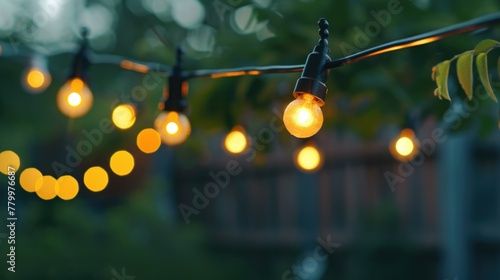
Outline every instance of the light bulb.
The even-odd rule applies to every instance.
[[[87,86],[80,78],[75,78],[68,81],[62,86],[57,95],[57,105],[60,111],[65,115],[71,118],[78,118],[84,115],[89,111],[92,106],[93,102],[93,97],[92,93]]]
[[[311,137],[319,131],[323,123],[323,115],[319,104],[311,94],[303,94],[299,96],[286,107],[283,118],[286,129],[294,136],[300,138],[304,138]]]
[[[394,158],[401,161],[407,161],[411,160],[418,154],[419,150],[419,143],[415,136],[415,134],[413,130],[407,128],[407,129],[402,130],[400,134],[396,138],[391,141],[390,146],[390,151]]]
[[[36,67],[32,67],[27,70],[23,76],[23,82],[24,88],[28,91],[32,93],[39,93],[43,91],[50,85],[51,81],[51,76],[48,72]]]
[[[312,144],[309,144],[296,151],[295,155],[294,162],[299,169],[305,172],[313,172],[319,169],[322,165],[323,161],[323,157],[318,149]]]
[[[170,146],[178,145],[184,142],[191,133],[191,126],[189,121],[187,117],[183,114],[178,112],[172,111],[162,111],[158,116],[155,121],[155,128],[160,135],[161,138],[164,143]]]
[[[239,154],[243,152],[244,152],[248,145],[247,137],[245,133],[244,128],[240,126],[235,126],[227,135],[224,140],[224,146],[225,150],[232,154]]]
[[[115,126],[121,129],[128,129],[128,128],[132,127],[136,120],[136,111],[135,106],[134,106],[130,104],[122,104],[120,105],[119,105],[113,110],[112,115],[112,120]]]

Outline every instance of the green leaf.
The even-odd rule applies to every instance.
[[[474,50],[475,53],[477,54],[486,52],[491,49],[497,46],[500,46],[500,42],[490,39],[486,39],[477,44]]]
[[[436,66],[437,69],[435,79],[436,77],[436,81],[438,88],[438,97],[442,98],[441,97],[451,101],[448,90],[448,84],[447,86],[449,71],[450,65],[450,61],[446,60]]]
[[[498,103],[498,101],[494,93],[489,80],[488,74],[488,70],[487,57],[486,53],[481,53],[477,56],[476,61],[476,63],[481,82],[484,86],[486,91],[490,97],[491,98],[496,102]]]
[[[473,99],[472,98],[473,92],[473,62],[474,52],[467,52],[461,55],[460,55],[457,61],[457,73],[458,79],[469,100]]]

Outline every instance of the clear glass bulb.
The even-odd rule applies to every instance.
[[[172,111],[164,111],[159,114],[155,121],[155,128],[160,135],[162,142],[170,146],[178,145],[182,143],[187,139],[191,132],[191,127],[190,123],[188,119],[184,114]]]
[[[75,78],[68,81],[62,86],[57,95],[57,105],[60,111],[65,115],[71,118],[78,118],[84,115],[91,109],[93,102],[93,97],[92,93],[85,83],[79,78]]]
[[[310,137],[317,133],[321,129],[323,122],[323,115],[319,104],[311,94],[303,94],[290,103],[286,108],[284,114],[283,119],[286,129],[294,136],[300,138],[305,138]]]

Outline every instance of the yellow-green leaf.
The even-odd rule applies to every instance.
[[[457,61],[457,73],[458,79],[469,100],[473,99],[472,98],[473,92],[473,60],[474,52],[467,52],[461,55],[460,55]]]
[[[483,83],[485,89],[488,94],[494,101],[498,103],[498,101],[494,93],[489,80],[488,74],[488,70],[487,57],[486,53],[480,53],[477,57],[476,59],[476,63],[481,82]]]
[[[438,91],[439,93],[438,97],[442,98],[441,97],[451,101],[448,90],[448,77],[450,65],[450,61],[446,60],[436,66],[437,69],[436,74],[436,82],[438,87]]]
[[[490,39],[486,39],[477,44],[474,50],[476,54],[483,53],[497,46],[500,46],[500,42]]]

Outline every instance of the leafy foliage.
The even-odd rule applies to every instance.
[[[446,60],[436,65],[432,69],[432,78],[435,82],[436,80],[437,88],[433,93],[441,99],[444,98],[451,101],[448,89],[448,80],[450,65],[452,61],[457,60],[457,77],[462,88],[465,92],[469,100],[471,100],[473,96],[473,66],[474,56],[476,56],[476,65],[479,77],[489,97],[496,102],[498,101],[490,84],[488,68],[488,53],[494,49],[500,47],[500,42],[490,39],[486,39],[477,44],[474,50],[470,50],[455,56],[451,60]],[[500,58],[499,56],[498,65],[498,71],[500,77]]]

